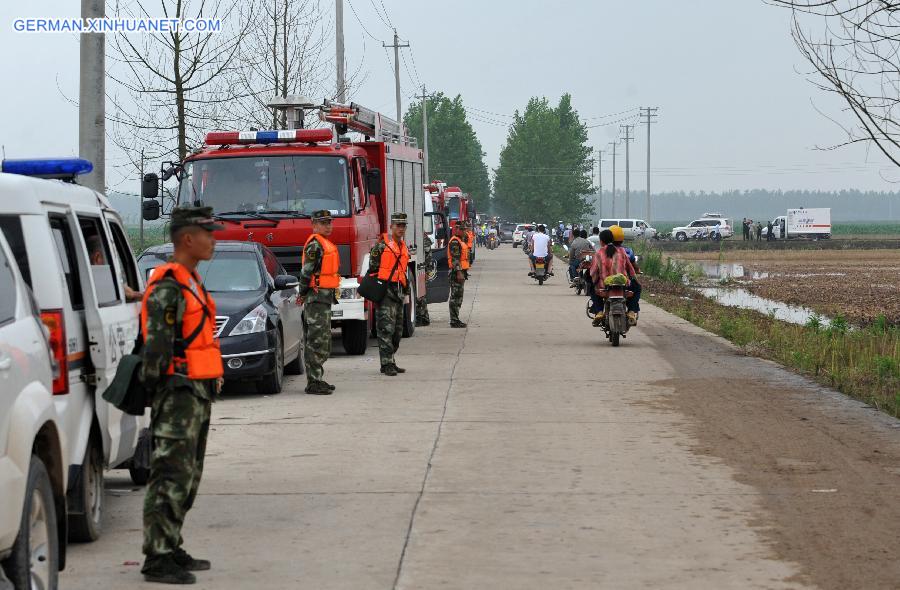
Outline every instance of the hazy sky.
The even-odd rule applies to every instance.
[[[419,83],[451,95],[462,94],[491,168],[496,167],[512,113],[537,94],[556,102],[562,93],[571,92],[576,108],[590,126],[590,144],[604,150],[619,134],[619,117],[603,117],[640,106],[659,106],[659,120],[652,130],[653,190],[674,189],[786,188],[894,190],[900,177],[877,152],[860,146],[832,151],[815,150],[841,141],[841,130],[815,110],[846,122],[840,101],[817,91],[798,70],[806,69],[789,35],[789,13],[755,0],[653,0],[564,2],[459,0],[448,2],[384,0],[388,20],[411,45],[401,72],[405,106]],[[77,151],[77,108],[66,99],[78,97],[78,36],[19,34],[12,31],[12,19],[21,16],[79,16],[80,0],[32,0],[28,2],[0,2],[0,53],[6,86],[0,96],[0,141],[9,157],[72,155]],[[345,30],[349,69],[361,68],[366,81],[354,91],[353,100],[394,116],[393,67],[379,40],[390,41],[391,29],[375,14],[381,0],[345,0]],[[632,147],[632,187],[641,191],[645,185],[646,151],[645,127],[638,125]],[[115,167],[125,159],[109,147],[108,185],[134,191],[135,183],[123,182]],[[607,152],[603,166],[605,189],[611,185],[611,159]],[[617,161],[619,187],[624,187],[624,146]],[[351,7],[365,24],[369,34],[362,29]],[[321,0],[326,10],[334,10],[330,0]]]

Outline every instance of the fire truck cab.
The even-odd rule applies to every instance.
[[[403,125],[357,104],[344,105],[327,102],[317,108],[323,121],[334,124],[338,139],[331,128],[214,132],[207,134],[205,145],[182,161],[163,169],[162,179],[175,175],[179,182],[173,203],[211,206],[226,229],[216,232],[218,239],[257,241],[269,247],[288,272],[299,276],[303,248],[312,232],[311,214],[316,210],[329,209],[333,219],[333,232],[329,239],[337,246],[340,257],[341,282],[339,300],[332,310],[333,326],[341,328],[343,345],[348,354],[364,354],[374,318],[370,304],[356,294],[360,277],[368,271],[369,251],[389,229],[389,218],[394,211],[406,212],[409,220],[406,238],[412,257],[407,271],[412,293],[405,310],[404,336],[412,336],[415,329],[415,299],[426,295],[426,276],[421,243],[424,233],[423,154]],[[145,177],[144,198],[154,197],[154,201],[145,202],[145,219],[159,217],[158,178],[154,173]],[[364,136],[357,142],[345,136],[349,130]]]

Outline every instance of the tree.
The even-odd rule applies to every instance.
[[[290,95],[303,95],[316,102],[324,97],[335,99],[336,88],[326,86],[333,81],[334,59],[328,50],[333,36],[333,19],[322,7],[321,0],[260,0],[256,18],[256,24],[242,45],[239,59],[233,73],[233,87],[242,89],[242,93],[227,103],[227,117],[231,126],[240,129],[259,128],[286,129],[288,125],[283,112],[279,116],[266,105],[274,97],[286,97]],[[310,110],[306,115],[305,126],[313,126],[318,120],[318,113]],[[355,74],[346,82],[349,89],[355,85]]]
[[[228,0],[139,0],[115,5],[113,12],[116,18],[145,18],[159,13],[170,19],[221,19],[220,31],[188,32],[183,30],[112,36],[111,57],[115,65],[109,75],[116,86],[109,98],[113,107],[112,120],[116,127],[112,138],[135,166],[143,158],[174,157],[183,161],[190,149],[200,144],[203,135],[221,117],[222,105],[235,98],[234,87],[227,83],[227,76],[234,70],[239,47],[253,25],[253,4],[244,5],[241,15]]]
[[[466,116],[466,111],[460,95],[452,99],[438,92],[426,101],[428,111],[429,165],[431,177],[428,181],[438,179],[459,187],[473,197],[480,210],[488,210],[483,206],[490,197],[490,183],[482,146]],[[423,134],[421,102],[411,104],[403,120],[411,133],[419,140],[419,146],[423,145]]]
[[[495,204],[503,215],[521,220],[543,220],[551,223],[557,220],[581,220],[591,212],[593,207],[587,195],[592,194],[590,149],[587,145],[587,131],[571,104],[571,95],[565,94],[561,98],[556,108],[552,108],[546,98],[531,98],[522,114],[516,111],[505,145],[501,152],[499,167],[495,170],[494,189]]]
[[[882,0],[768,0],[771,4],[789,8],[793,11],[792,34],[798,49],[814,70],[813,83],[822,90],[836,94],[844,101],[853,121],[851,127],[839,123],[847,138],[837,146],[863,142],[872,143],[895,165],[900,165],[900,122],[897,118],[900,97],[900,5]],[[815,33],[803,26],[812,23],[820,24],[820,32]]]

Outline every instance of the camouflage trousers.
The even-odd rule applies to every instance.
[[[332,315],[331,304],[320,302],[307,302],[304,308],[304,334],[305,338],[304,363],[308,383],[322,381],[324,373],[324,364],[330,356],[332,343],[331,322]]]
[[[394,287],[389,287],[385,296],[376,311],[376,328],[381,366],[395,363],[394,356],[399,347],[402,335],[404,315],[403,310],[403,295]]]
[[[465,280],[461,281],[457,281],[455,277],[451,277],[450,282],[449,310],[451,323],[460,322],[459,313],[463,301],[464,293]]]
[[[144,536],[143,553],[149,557],[171,553],[183,544],[181,533],[186,514],[191,508],[196,497],[202,473],[210,422],[211,402],[194,395],[191,385],[177,385],[167,384],[158,389],[152,403],[151,424],[153,439],[150,473],[143,510],[143,532]]]
[[[416,326],[426,326],[430,325],[430,318],[428,310],[427,301],[425,297],[423,297],[416,300]]]

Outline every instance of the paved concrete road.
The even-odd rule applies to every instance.
[[[583,316],[583,301],[565,287],[561,264],[555,278],[541,288],[528,277],[522,252],[505,246],[493,252],[480,249],[463,308],[468,330],[450,330],[446,306],[430,306],[434,324],[403,341],[397,360],[409,373],[393,378],[380,376],[374,340],[366,357],[337,356],[328,363],[325,377],[339,388],[333,397],[304,396],[305,377],[288,378],[286,390],[278,396],[230,395],[215,405],[209,452],[201,493],[184,530],[189,552],[213,560],[213,571],[199,573],[200,587],[213,589],[281,588],[414,589],[447,588],[799,588],[811,583],[803,564],[791,561],[773,547],[771,511],[763,505],[760,490],[744,481],[731,463],[699,448],[704,424],[667,401],[676,394],[683,364],[693,362],[698,374],[735,355],[732,349],[648,305],[638,326],[617,350],[609,346]],[[108,516],[98,543],[73,546],[61,586],[80,590],[142,587],[140,563],[142,489],[135,489],[118,471],[108,479]],[[708,344],[687,359],[676,357],[680,332]],[[787,374],[760,361],[748,359],[772,373]]]

